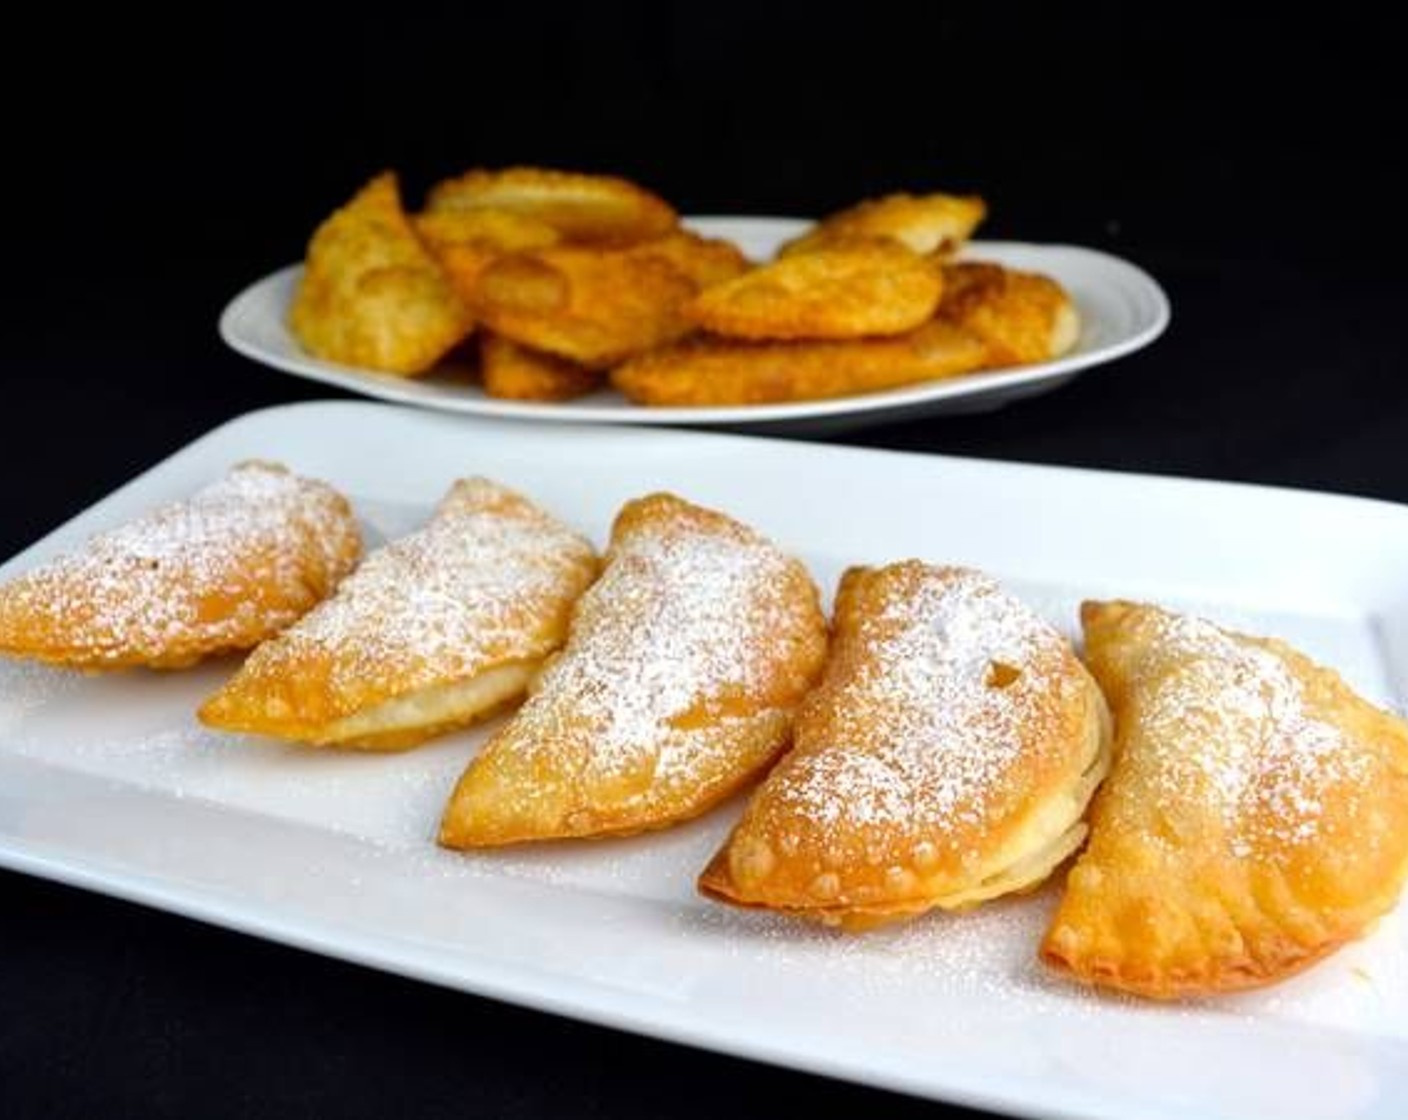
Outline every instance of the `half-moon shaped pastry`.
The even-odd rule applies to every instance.
[[[327,484],[300,477],[273,463],[247,462],[187,500],[173,503],[92,539],[83,549],[44,565],[0,587],[0,653],[37,659],[56,665],[93,670],[140,666],[169,669],[186,667],[213,653],[250,648],[292,623],[323,598],[355,564],[361,548],[355,520],[347,501]]]
[[[1067,889],[1040,950],[1045,962],[1083,981],[1160,999],[1263,985],[1302,969],[1359,935],[1394,904],[1408,871],[1408,725],[1357,697],[1340,678],[1279,641],[1246,636],[1141,603],[1086,603],[1082,609],[1088,663],[1110,700],[1116,727],[1116,762],[1092,812],[1090,844],[1068,876]]]
[[[835,610],[832,648],[822,682],[798,713],[794,747],[757,790],[730,838],[699,879],[702,893],[733,904],[777,910],[856,930],[910,917],[936,907],[959,909],[1040,883],[1084,841],[1084,808],[1109,765],[1109,722],[1104,699],[1062,635],[980,572],[911,561],[880,568],[852,568],[842,579]]]
[[[257,648],[234,678],[200,708],[200,719],[210,726],[314,744],[400,750],[477,719],[521,695],[543,660],[564,641],[571,606],[596,575],[596,555],[588,542],[512,491],[481,478],[456,482],[427,526],[372,553],[334,596],[278,638]]]
[[[815,587],[803,567],[747,527],[670,495],[657,494],[628,503],[617,516],[603,574],[575,608],[568,644],[540,677],[524,707],[487,745],[461,778],[444,814],[439,842],[450,847],[478,847],[552,838],[625,834],[668,826],[703,812],[759,773],[786,745],[796,705],[821,668],[827,634]]]

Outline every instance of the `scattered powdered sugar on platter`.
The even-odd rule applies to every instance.
[[[838,993],[837,999],[931,1001],[923,1018],[944,1017],[943,1006],[978,998],[989,1016],[1019,1020],[1033,1014],[1095,1020],[1112,1008],[1176,1017],[1194,1017],[1202,1012],[1190,1005],[1156,1006],[1120,993],[1103,992],[1071,983],[1045,970],[1035,952],[1057,902],[1059,891],[1050,883],[1032,895],[1002,898],[965,912],[932,911],[910,921],[857,934],[775,914],[693,906],[678,908],[673,919],[682,937],[702,936],[738,962],[762,959],[784,979]]]
[[[1284,980],[1271,988],[1171,1003],[1153,1002],[1115,991],[1087,987],[1048,971],[1035,953],[1058,902],[1064,870],[1032,894],[1001,898],[964,912],[931,911],[911,921],[856,934],[777,914],[686,902],[671,910],[671,929],[689,943],[700,940],[741,965],[763,961],[769,971],[798,985],[831,992],[835,1001],[895,997],[908,1004],[923,1003],[925,1030],[934,1018],[947,1019],[946,1006],[962,1007],[969,998],[979,1000],[987,1013],[1021,1022],[1033,1015],[1073,1020],[1104,1021],[1111,1012],[1201,1022],[1211,1018],[1256,1023],[1269,1019],[1354,1029],[1369,1015],[1387,1016],[1399,1036],[1408,1039],[1408,955],[1404,951],[1401,919],[1392,914],[1367,938],[1349,945],[1316,968]]]
[[[78,693],[83,683],[83,677],[79,674],[38,664],[0,659],[0,743],[22,735],[31,714],[42,711],[47,705],[64,702],[64,697]]]

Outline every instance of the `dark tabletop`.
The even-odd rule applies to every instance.
[[[1403,131],[1392,107],[1391,35],[1345,8],[1313,25],[1087,11],[1081,17],[935,6],[922,18],[870,4],[836,25],[738,7],[593,4],[574,15],[448,6],[294,22],[288,10],[211,12],[146,28],[125,10],[77,33],[65,8],[11,50],[44,59],[45,82],[11,96],[21,160],[11,162],[2,394],[0,555],[9,555],[213,425],[254,407],[337,394],[256,366],[222,349],[213,329],[220,306],[244,283],[296,257],[316,220],[382,164],[402,168],[411,193],[464,165],[531,162],[627,173],[657,188],[687,212],[816,213],[892,188],[979,189],[993,206],[987,236],[1090,244],[1134,259],[1164,283],[1174,308],[1172,328],[1153,348],[1087,374],[1060,391],[987,415],[897,423],[835,438],[870,446],[1272,483],[1408,501],[1408,293],[1401,250],[1403,181],[1389,173]],[[299,1116],[713,1117],[758,1111],[775,1099],[806,1115],[935,1115],[937,1106],[590,1027],[387,976],[18,875],[0,873],[0,1116],[212,1117]]]

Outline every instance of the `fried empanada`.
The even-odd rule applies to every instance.
[[[255,650],[235,677],[201,707],[200,719],[209,726],[309,743],[384,750],[408,748],[444,731],[470,723],[518,697],[545,658],[564,641],[571,606],[596,575],[596,557],[589,543],[516,493],[483,478],[457,481],[425,527],[372,553],[331,598],[278,637]]]
[[[525,167],[497,170],[475,169],[436,185],[429,194],[429,210],[493,208],[512,212],[546,223],[571,241],[622,244],[663,235],[676,226],[679,217],[666,201],[623,178]]]
[[[699,291],[742,275],[750,269],[750,263],[738,246],[724,239],[706,238],[686,230],[676,230],[664,236],[632,246],[631,251],[636,257],[649,256],[665,259],[695,284]]]
[[[289,314],[289,326],[301,344],[315,357],[404,376],[426,372],[473,328],[471,317],[442,268],[418,238],[401,205],[395,174],[388,172],[377,177],[320,226],[309,245],[304,268]]]
[[[412,217],[416,231],[441,264],[460,297],[468,305],[473,301],[479,274],[493,260],[509,253],[549,247],[559,243],[562,237],[554,228],[532,217],[508,211],[489,209],[445,209],[425,212]]]
[[[576,246],[566,246],[498,258],[479,274],[473,309],[493,331],[531,348],[552,353],[592,368],[607,368],[641,352],[674,341],[690,330],[681,310],[700,288],[692,279],[663,256],[626,249],[599,249]]]
[[[702,892],[731,904],[769,908],[854,930],[908,918],[935,907],[958,909],[1039,884],[1081,844],[1086,832],[1082,813],[1109,764],[1109,716],[1099,690],[1063,636],[982,573],[909,561],[877,569],[851,568],[840,583],[826,673],[797,716],[794,746],[753,795],[736,830],[699,879]]]
[[[860,238],[876,238],[896,241],[921,254],[950,255],[966,242],[986,215],[986,203],[979,196],[957,196],[938,193],[919,196],[898,192],[881,198],[867,200],[825,218],[805,234],[782,246],[779,254],[786,256]]]
[[[820,669],[827,634],[815,587],[803,567],[750,529],[671,495],[659,494],[627,503],[616,519],[603,575],[575,608],[567,645],[538,679],[526,704],[468,767],[446,808],[439,842],[457,849],[563,837],[594,837],[662,828],[702,813],[763,770],[786,744],[795,707]]]
[[[612,384],[636,403],[661,406],[723,406],[808,400],[870,392],[973,372],[984,364],[987,349],[975,337],[949,323],[931,322],[905,335],[851,341],[751,343],[699,337],[641,355],[611,372]]]
[[[989,351],[986,364],[991,367],[1019,365],[1050,360],[1065,354],[1077,344],[1080,331],[1079,315],[1071,298],[1057,282],[1043,275],[1019,271],[984,262],[962,262],[944,266],[945,288],[938,316],[963,328],[982,340]]]
[[[940,270],[932,262],[895,242],[857,240],[783,258],[705,290],[684,309],[688,319],[698,326],[724,336],[754,340],[841,339],[898,334],[917,328],[933,315],[940,302],[943,284]]]
[[[1360,699],[1334,672],[1318,666],[1282,642],[1238,634],[1202,620],[1133,602],[1086,603],[1082,610],[1088,664],[1110,700],[1116,727],[1115,766],[1092,811],[1090,843],[1068,876],[1066,891],[1040,949],[1046,963],[1084,982],[1160,999],[1214,993],[1266,984],[1306,967],[1364,932],[1394,905],[1408,871],[1408,724]]]
[[[485,392],[492,398],[547,402],[571,399],[593,391],[604,383],[605,375],[554,355],[534,350],[486,331],[480,341],[480,376]]]
[[[357,562],[361,546],[355,519],[346,500],[325,483],[299,477],[276,464],[249,461],[186,500],[168,505],[92,539],[84,548],[43,565],[0,587],[0,653],[90,670],[134,667],[181,669],[211,654],[252,647],[295,621],[332,590]]]

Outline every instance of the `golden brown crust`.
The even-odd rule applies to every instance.
[[[837,594],[831,650],[823,679],[799,711],[793,748],[754,794],[733,834],[699,879],[703,893],[733,904],[773,909],[857,930],[913,916],[934,907],[959,908],[1036,885],[1081,842],[1084,807],[1108,764],[1109,722],[1098,690],[1063,637],[980,573],[913,562],[849,570]]]
[[[523,709],[484,748],[462,777],[445,812],[439,841],[449,847],[479,847],[553,838],[616,835],[669,826],[705,811],[761,771],[785,745],[793,711],[820,668],[825,649],[825,625],[815,588],[802,565],[738,522],[670,495],[658,494],[627,503],[616,519],[603,575],[575,608],[567,645],[543,673]]]
[[[331,599],[251,655],[235,677],[205,703],[198,715],[209,726],[320,745],[399,750],[480,718],[521,695],[533,671],[564,641],[571,606],[596,575],[596,556],[590,544],[518,494],[483,478],[457,481],[425,527],[372,553]]]
[[[405,376],[426,372],[472,329],[472,319],[439,264],[421,243],[401,206],[395,174],[388,172],[377,177],[319,227],[308,247],[304,270],[289,313],[289,327],[308,353],[327,360]]]
[[[428,210],[493,208],[519,214],[547,224],[571,241],[623,244],[661,236],[675,227],[679,218],[666,201],[623,178],[528,167],[515,167],[499,170],[475,169],[437,184],[429,193]]]
[[[440,263],[463,302],[468,306],[474,298],[479,273],[492,261],[510,253],[550,247],[561,242],[561,235],[552,227],[529,216],[512,212],[487,209],[448,209],[425,212],[411,217],[416,231]]]
[[[752,267],[739,247],[725,239],[707,238],[686,230],[675,230],[665,235],[631,247],[632,255],[639,257],[657,257],[665,260],[693,282],[700,291],[742,275]]]
[[[758,268],[701,293],[685,310],[689,320],[699,327],[725,336],[754,340],[849,339],[873,335],[894,335],[914,329],[930,318],[938,307],[942,291],[942,273],[929,261],[901,245],[883,241],[858,241],[839,244],[792,256]]]
[[[699,287],[664,257],[625,249],[602,250],[572,245],[503,257],[479,273],[474,308],[484,323],[496,332],[523,345],[560,356],[592,368],[606,368],[643,351],[674,341],[689,329],[681,309]]]
[[[906,335],[853,341],[750,343],[699,337],[640,356],[612,371],[612,384],[636,403],[663,406],[721,406],[809,400],[871,392],[919,382],[957,376],[979,369],[985,361],[987,350],[977,339],[949,323],[931,322]]]
[[[861,238],[877,238],[895,241],[920,254],[951,255],[967,241],[986,215],[986,204],[981,197],[932,194],[919,196],[899,193],[880,198],[867,200],[825,218],[805,234],[785,244],[780,251],[783,256],[810,251],[843,241]]]
[[[361,545],[355,519],[346,500],[327,484],[295,476],[278,464],[252,462],[239,465],[224,478],[182,502],[173,503],[92,539],[81,549],[43,565],[0,587],[0,653],[90,670],[135,667],[182,668],[214,653],[248,649],[290,624],[329,593],[356,563]]]
[[[987,366],[1002,367],[1047,361],[1062,355],[1078,342],[1079,322],[1073,301],[1057,282],[1041,274],[1028,273],[985,262],[964,262],[944,265],[945,289],[938,316],[969,331],[987,346]]]
[[[534,350],[486,331],[480,341],[480,376],[485,391],[489,396],[500,399],[547,402],[572,399],[593,391],[604,383],[605,377],[601,372],[583,367],[566,359]]]
[[[1085,982],[1164,1000],[1269,984],[1308,966],[1360,934],[1394,905],[1408,870],[1408,726],[1362,700],[1336,675],[1276,640],[1248,637],[1147,604],[1087,602],[1082,611],[1089,665],[1111,701],[1117,732],[1115,767],[1093,810],[1090,844],[1068,877],[1067,889],[1040,949],[1045,963]]]

